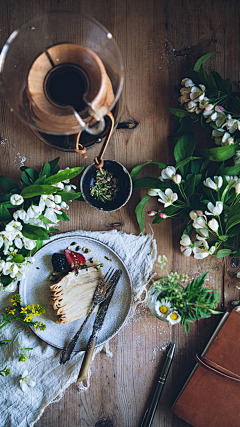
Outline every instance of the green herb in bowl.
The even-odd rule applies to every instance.
[[[91,196],[98,200],[102,201],[104,203],[113,201],[116,197],[119,190],[118,183],[118,179],[114,177],[112,173],[103,169],[104,174],[103,174],[98,170],[95,177],[93,185],[90,188],[90,192]]]

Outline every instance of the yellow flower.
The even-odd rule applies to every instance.
[[[21,312],[19,313],[27,314],[27,308],[22,307],[21,310]]]

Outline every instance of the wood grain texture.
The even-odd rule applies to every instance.
[[[239,37],[240,5],[238,0],[122,0],[81,0],[37,0],[30,2],[26,0],[1,0],[0,5],[0,42],[2,47],[10,33],[35,15],[51,10],[68,10],[89,14],[98,20],[110,30],[118,42],[123,55],[125,68],[124,109],[121,121],[140,125],[121,128],[115,132],[107,149],[106,158],[118,160],[129,168],[150,159],[172,162],[173,141],[168,137],[173,129],[173,120],[166,107],[170,105],[177,107],[177,95],[174,88],[182,78],[187,77],[189,69],[201,54],[213,51],[222,52],[210,58],[206,65],[208,71],[215,70],[232,80],[234,89],[238,89],[239,73]],[[144,305],[138,309],[135,315],[109,344],[114,357],[109,358],[104,354],[98,355],[91,366],[92,373],[90,389],[80,395],[75,384],[68,388],[63,398],[57,403],[50,405],[36,425],[40,427],[76,427],[135,427],[139,426],[152,391],[153,386],[164,359],[164,348],[171,338],[177,344],[176,355],[152,427],[188,427],[187,423],[172,415],[170,407],[193,366],[195,352],[201,352],[219,320],[219,316],[200,321],[191,326],[188,338],[180,325],[171,330],[152,316]],[[200,261],[183,257],[179,251],[179,240],[183,225],[178,221],[153,227],[159,253],[167,255],[173,271],[180,269],[191,277],[208,270],[207,285],[222,291],[221,307],[226,309],[232,299],[240,298],[235,274],[240,268],[231,266],[230,259],[226,262],[210,258]],[[42,144],[27,127],[11,114],[5,101],[1,98],[1,111],[0,148],[1,156],[0,173],[19,180],[19,165],[23,163],[28,166],[40,168],[43,163],[58,156],[59,152]],[[134,210],[144,192],[136,191],[127,206],[118,212],[104,213],[95,211],[84,203],[72,202],[70,212],[71,222],[59,225],[62,232],[82,228],[86,230],[104,230],[111,229],[110,223],[123,223],[118,229],[126,232],[139,233]],[[93,147],[88,152],[88,159],[84,160],[76,154],[61,153],[61,167],[91,164],[100,147]],[[202,143],[206,135],[204,130],[198,126],[198,141]],[[156,200],[150,200],[148,209],[156,207]],[[150,223],[147,219],[146,232],[151,231]],[[158,176],[157,166],[153,172]],[[152,173],[152,166],[147,171]]]

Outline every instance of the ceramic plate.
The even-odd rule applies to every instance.
[[[52,271],[51,257],[54,252],[60,253],[74,242],[77,243],[71,247],[74,251],[77,246],[89,248],[91,252],[85,255],[87,261],[91,257],[104,264],[102,270],[105,275],[110,266],[118,270],[120,268],[123,272],[115,290],[105,318],[104,323],[98,337],[97,345],[101,345],[115,335],[123,325],[129,313],[132,300],[132,286],[131,279],[126,267],[120,257],[108,246],[95,239],[77,235],[75,236],[63,237],[50,242],[43,247],[34,255],[35,261],[29,268],[27,277],[20,284],[20,292],[22,300],[24,306],[28,304],[39,304],[45,307],[46,313],[41,316],[41,320],[47,325],[46,330],[37,332],[32,328],[38,337],[47,343],[57,348],[62,349],[69,342],[81,325],[84,319],[82,318],[66,324],[56,324],[57,317],[50,302],[50,284],[49,277]],[[75,347],[75,351],[82,351],[86,349],[87,343],[91,334],[96,313],[93,313],[84,328]],[[105,259],[105,255],[113,261],[111,262]]]

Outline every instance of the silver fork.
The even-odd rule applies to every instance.
[[[103,279],[97,286],[94,292],[92,306],[87,316],[77,332],[69,343],[62,351],[60,357],[60,364],[63,364],[70,359],[71,354],[73,351],[80,334],[82,332],[83,328],[87,322],[88,319],[96,307],[104,301],[110,294],[112,290],[114,284],[111,280],[115,272],[114,268],[110,268],[107,272],[105,277]]]

